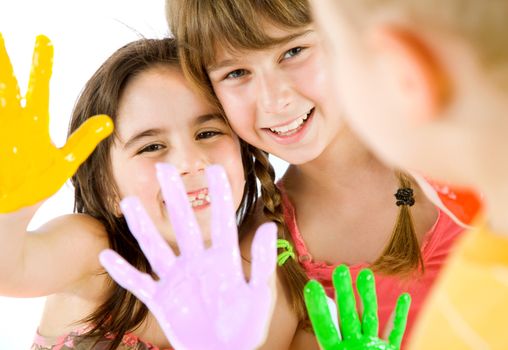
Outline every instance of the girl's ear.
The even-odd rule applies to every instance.
[[[446,105],[450,96],[450,84],[444,68],[436,58],[436,53],[426,44],[422,38],[405,29],[391,26],[380,26],[373,32],[370,38],[374,48],[374,55],[388,88],[392,88],[397,100],[404,105],[406,114],[416,122],[424,122],[437,118],[442,110]]]

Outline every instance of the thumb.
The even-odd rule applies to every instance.
[[[101,141],[111,134],[113,130],[113,122],[109,116],[105,115],[96,115],[87,120],[68,138],[67,142],[61,151],[70,171],[69,176],[72,175],[79,165],[85,161],[87,157],[91,154],[99,142]]]

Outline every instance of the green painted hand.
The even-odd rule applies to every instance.
[[[326,299],[326,294],[321,284],[314,280],[309,281],[305,286],[304,295],[310,319],[320,346],[325,350],[399,350],[404,333],[411,299],[408,293],[401,294],[396,302],[394,324],[387,341],[378,338],[378,327],[377,302],[374,275],[370,269],[365,269],[360,272],[357,279],[357,289],[364,308],[363,315],[361,320],[357,311],[350,273],[348,267],[340,264],[333,273],[333,282],[336,292],[336,296],[339,318],[341,337],[332,319]]]

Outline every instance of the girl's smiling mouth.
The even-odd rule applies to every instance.
[[[287,123],[287,124],[275,127],[263,128],[266,132],[275,137],[276,140],[280,143],[288,144],[299,141],[303,136],[305,132],[308,128],[309,121],[311,121],[315,110],[315,106],[306,113],[291,122]]]
[[[193,191],[187,193],[188,198],[191,205],[194,210],[203,209],[211,204],[210,203],[210,198],[208,192],[208,188],[203,188]]]
[[[208,192],[208,188],[200,188],[200,189],[187,192],[187,196],[190,204],[193,210],[198,210],[203,209],[209,206],[211,202],[210,197]],[[163,199],[163,204],[165,207],[166,203]]]

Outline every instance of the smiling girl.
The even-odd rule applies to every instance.
[[[118,49],[97,71],[87,83],[75,107],[70,124],[70,135],[99,111],[108,114],[116,125],[114,134],[100,143],[92,154],[80,167],[72,179],[75,189],[75,213],[51,220],[33,232],[27,232],[26,228],[38,206],[27,207],[0,215],[0,294],[17,297],[48,296],[44,311],[32,349],[115,349],[128,350],[167,349],[171,346],[153,316],[141,302],[111,279],[100,264],[98,257],[102,249],[111,248],[126,258],[130,264],[142,271],[152,274],[152,269],[128,227],[118,203],[125,196],[137,196],[168,244],[176,246],[175,239],[156,177],[155,163],[170,162],[179,170],[206,243],[210,238],[209,226],[210,206],[204,168],[211,164],[219,164],[224,168],[231,186],[234,204],[240,224],[253,207],[256,197],[256,179],[252,170],[252,159],[246,145],[234,134],[218,109],[196,94],[189,86],[180,69],[173,39],[142,39]],[[34,55],[49,64],[50,56]],[[17,171],[14,165],[1,171]],[[32,144],[30,138],[14,137]],[[17,126],[12,132],[25,132]],[[37,51],[48,45],[38,44]],[[8,58],[3,49],[1,59]],[[31,138],[42,137],[34,133]],[[33,164],[36,159],[26,159]]]
[[[277,200],[264,201],[264,213],[279,224],[280,231],[284,232],[284,222],[289,226],[289,232],[283,233],[296,247],[298,261],[303,269],[301,279],[314,278],[322,283],[332,298],[331,274],[336,265],[343,263],[349,265],[354,280],[361,268],[368,266],[375,270],[379,300],[380,330],[385,328],[398,295],[408,291],[413,298],[408,323],[408,332],[455,239],[463,230],[444,213],[429,202],[411,178],[403,172],[386,166],[371,153],[343,120],[340,99],[336,99],[331,69],[327,66],[324,45],[314,26],[309,5],[306,0],[167,0],[168,23],[180,44],[180,54],[186,75],[211,101],[221,105],[232,127],[243,140],[291,164],[277,187],[262,187],[263,195]],[[272,320],[272,333],[266,344],[267,349],[275,348],[276,339],[286,338],[285,348],[318,348],[306,328],[306,318],[297,284],[285,282],[285,297],[294,314],[283,322]]]

